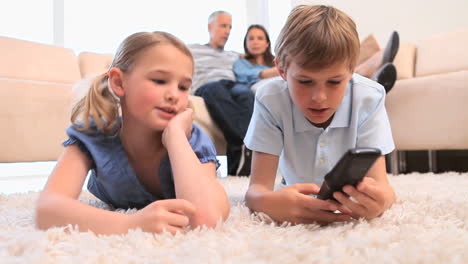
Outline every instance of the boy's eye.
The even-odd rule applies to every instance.
[[[308,80],[299,80],[297,81],[301,84],[309,84],[313,82],[309,80]]]
[[[334,81],[332,80],[327,82],[332,85],[337,85],[341,83],[341,81]]]

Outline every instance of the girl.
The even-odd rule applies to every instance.
[[[274,57],[271,52],[271,44],[269,36],[266,30],[263,26],[255,24],[249,27],[244,38],[244,49],[245,53],[243,58],[239,59],[234,63],[233,70],[236,76],[237,82],[247,84],[249,87],[261,79],[263,79],[278,76],[278,72],[274,64]]]
[[[144,231],[159,233],[165,230],[174,233],[189,225],[193,228],[202,225],[213,227],[221,218],[226,219],[230,211],[226,193],[215,177],[217,162],[215,148],[209,139],[192,121],[192,110],[187,108],[193,70],[193,58],[186,46],[171,34],[160,32],[134,34],[126,38],[117,50],[109,71],[95,79],[86,96],[74,106],[71,118],[72,124],[67,130],[69,138],[63,144],[65,148],[43,191],[38,199],[36,221],[39,228],[44,229],[56,226],[77,225],[81,231],[91,230],[100,234],[111,234],[126,233],[129,229],[140,228]],[[135,208],[142,209],[133,214],[125,214],[96,208],[77,200],[89,169],[91,174],[88,184],[88,190],[97,197],[115,208]]]

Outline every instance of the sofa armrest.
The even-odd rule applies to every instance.
[[[466,84],[466,80],[468,80],[468,70],[456,72],[448,73],[397,81],[391,92],[387,95],[386,106],[391,124],[394,141],[398,150],[426,150],[449,149],[468,149],[468,90]]]
[[[219,128],[214,122],[210,116],[203,98],[195,95],[190,95],[189,98],[190,103],[190,107],[192,107],[194,111],[194,123],[198,125],[212,140],[216,148],[218,155],[226,155],[226,142],[223,134]]]

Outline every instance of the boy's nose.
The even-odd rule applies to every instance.
[[[319,88],[312,92],[311,97],[312,100],[317,103],[321,103],[327,100],[327,96],[324,89],[323,88]]]

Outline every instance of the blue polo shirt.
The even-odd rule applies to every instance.
[[[388,154],[394,149],[394,145],[389,120],[385,108],[385,91],[382,85],[355,73],[346,87],[345,94],[329,126],[325,129],[316,127],[309,122],[301,111],[294,105],[290,96],[287,84],[284,80],[274,80],[257,89],[253,115],[244,141],[246,146],[251,150],[279,156],[279,169],[287,185],[299,183],[314,183],[320,185],[326,173],[331,170],[336,163],[348,149],[358,147],[372,147],[380,149],[383,154]]]

